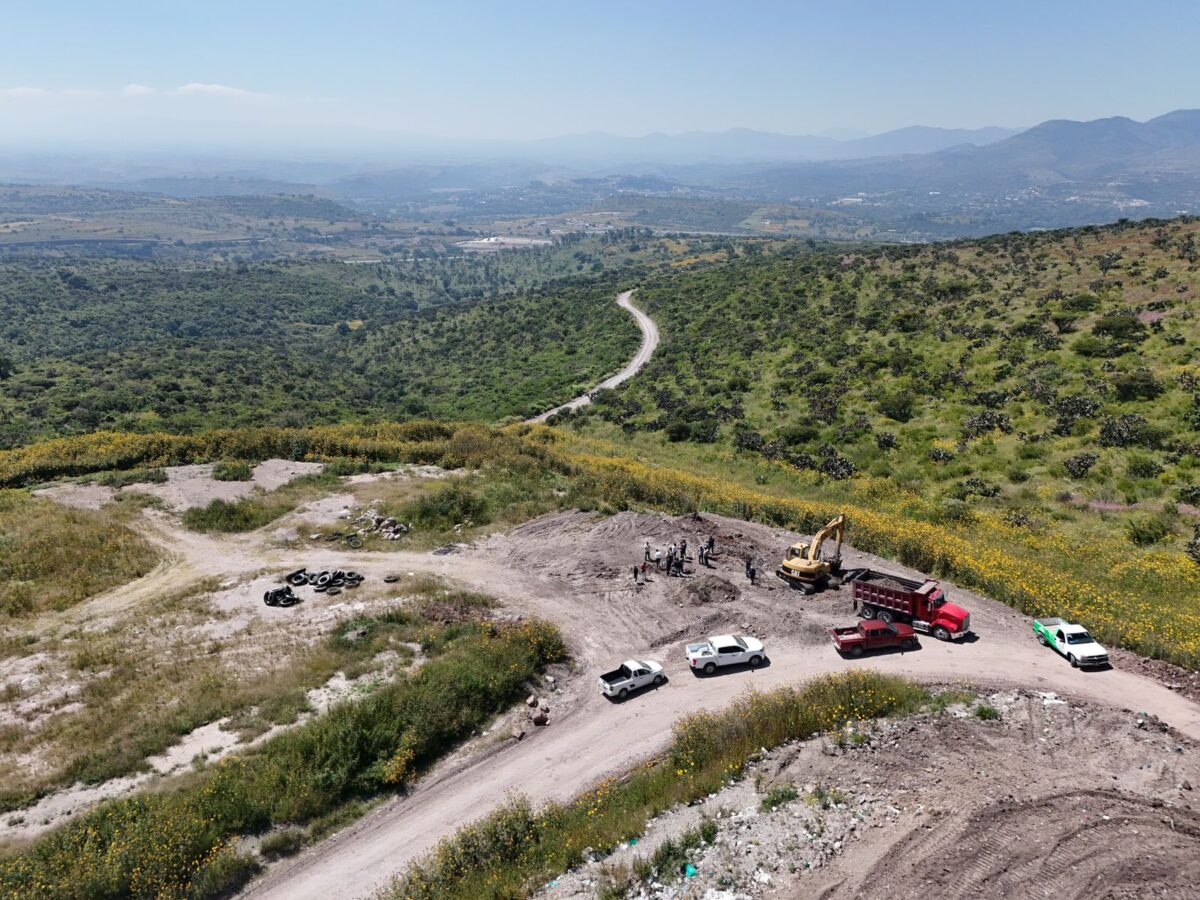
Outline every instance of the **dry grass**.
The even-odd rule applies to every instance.
[[[124,525],[111,512],[70,508],[18,491],[0,491],[0,613],[12,616],[67,608],[101,592],[144,575],[158,562],[158,556],[148,542]]]

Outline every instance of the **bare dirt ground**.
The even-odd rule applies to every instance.
[[[578,512],[545,517],[444,558],[442,571],[499,594],[511,607],[558,621],[570,640],[577,668],[551,712],[551,726],[475,759],[459,759],[428,777],[408,797],[395,799],[332,839],[273,869],[247,892],[256,897],[366,896],[453,829],[482,815],[515,789],[536,801],[568,798],[606,775],[617,774],[667,745],[672,721],[690,711],[721,708],[744,689],[770,687],[859,664],[935,682],[956,681],[1051,690],[1062,695],[1157,715],[1194,739],[1200,737],[1200,707],[1147,676],[1124,671],[1080,672],[1032,639],[1027,618],[1001,604],[950,586],[951,598],[970,609],[977,641],[949,645],[925,638],[919,651],[847,663],[833,651],[823,629],[852,620],[849,592],[841,589],[806,599],[770,577],[751,588],[743,576],[746,555],[759,560],[760,571],[798,536],[720,517],[671,519],[625,512],[605,519]],[[716,536],[719,555],[712,572],[742,591],[735,602],[696,603],[681,594],[683,582],[660,575],[638,590],[634,585],[630,567],[641,562],[646,539],[659,547],[684,536],[693,548],[709,533]],[[734,630],[758,635],[766,641],[770,666],[706,678],[693,676],[682,662],[682,645],[693,636]],[[632,655],[663,660],[671,682],[617,706],[597,695],[594,678],[615,660]],[[884,560],[846,548],[846,565],[868,565],[911,577],[917,574]]]
[[[65,482],[33,492],[64,504],[96,509],[113,500],[118,493],[141,493],[159,498],[169,508],[177,512],[193,507],[202,507],[217,499],[231,502],[252,495],[256,489],[266,491],[273,490],[302,475],[319,473],[323,468],[323,464],[270,458],[255,466],[249,481],[217,481],[212,478],[213,463],[171,467],[165,470],[169,480],[161,483],[139,483],[116,489],[92,482]]]
[[[951,644],[924,637],[919,650],[847,662],[834,653],[824,629],[853,621],[849,591],[836,589],[806,599],[766,573],[753,587],[743,575],[747,556],[767,573],[798,535],[721,517],[667,517],[626,512],[605,518],[576,511],[547,516],[470,545],[452,545],[430,553],[390,549],[386,552],[350,551],[342,545],[305,543],[275,537],[288,519],[249,535],[215,536],[190,533],[168,512],[149,510],[141,527],[169,553],[169,560],[145,578],[64,612],[58,625],[112,626],[171,587],[212,576],[223,584],[212,596],[221,640],[235,643],[273,628],[320,634],[353,612],[356,596],[312,598],[289,610],[263,606],[262,589],[296,567],[354,569],[367,575],[366,592],[387,573],[422,573],[446,577],[499,598],[512,613],[545,617],[560,625],[575,657],[571,673],[560,673],[550,693],[550,726],[533,730],[521,743],[504,739],[500,724],[446,760],[405,796],[395,798],[325,842],[274,866],[245,892],[254,897],[315,898],[366,896],[456,828],[488,812],[514,790],[534,800],[564,799],[664,748],[674,719],[692,711],[721,708],[743,690],[770,687],[859,664],[936,683],[964,682],[1000,689],[1048,690],[1076,702],[1156,716],[1190,740],[1200,739],[1200,707],[1189,697],[1190,677],[1152,664],[1127,665],[1123,656],[1111,671],[1080,672],[1033,640],[1027,618],[996,602],[948,584],[950,597],[971,611],[976,640]],[[732,671],[709,678],[693,676],[682,659],[686,640],[727,631],[744,631],[764,639],[770,663],[757,670]],[[659,548],[685,537],[693,551],[707,535],[715,536],[717,555],[708,578],[669,578],[653,571],[647,584],[636,586],[630,568],[641,564],[646,540]],[[666,665],[668,684],[619,704],[609,703],[595,689],[596,676],[614,661],[631,656],[655,657]],[[919,573],[847,547],[844,561],[913,577]],[[339,497],[319,511],[337,517],[347,502]]]
[[[1068,703],[1050,692],[1005,691],[933,712],[871,726],[836,740],[827,736],[778,748],[751,765],[746,778],[692,806],[675,809],[655,819],[639,842],[563,875],[537,895],[544,900],[581,900],[637,857],[650,859],[661,844],[706,820],[717,826],[715,839],[687,854],[695,875],[660,870],[638,888],[642,897],[723,900],[754,897],[890,898],[1005,898],[1193,897],[1200,872],[1200,817],[1194,785],[1200,784],[1200,763],[1194,743],[1156,722],[1090,704]],[[796,796],[772,810],[762,806],[771,791],[791,788]],[[985,705],[1000,716],[985,722],[974,713]]]

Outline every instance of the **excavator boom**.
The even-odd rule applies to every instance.
[[[785,581],[808,592],[815,591],[835,569],[840,569],[841,559],[841,546],[844,538],[845,524],[845,514],[839,514],[816,533],[812,541],[806,544],[802,542],[796,544],[789,548],[784,561],[777,570],[776,574]],[[828,561],[821,556],[822,545],[832,535],[836,535],[837,547],[835,555]]]

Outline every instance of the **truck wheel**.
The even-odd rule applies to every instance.
[[[1043,633],[1039,632],[1036,635],[1037,641],[1043,646],[1048,646],[1048,643]]]
[[[950,632],[943,626],[938,626],[933,629],[933,634],[935,638],[942,641],[946,641],[950,640]]]
[[[875,616],[875,611],[871,606],[864,604],[859,608],[859,616],[864,619],[873,619]]]
[[[618,693],[618,699],[622,701],[626,699],[628,695],[628,688],[621,688]]]
[[[863,649],[861,645],[856,645],[851,648],[850,652],[851,656],[856,657],[860,657],[863,653]]]
[[[906,639],[901,643],[901,648],[906,651],[910,651],[916,649],[916,643],[912,638]]]
[[[893,614],[887,610],[880,610],[877,614],[877,618],[885,623],[891,624],[893,620]]]
[[[711,675],[715,672],[716,668],[716,663],[711,662],[704,664],[703,670],[706,675]]]
[[[762,660],[760,656],[754,655],[749,660],[749,664],[752,668],[757,667],[761,664]]]
[[[1068,659],[1073,668],[1079,668],[1079,661],[1075,655],[1069,655]]]
[[[653,684],[656,686],[661,686],[665,681],[663,674],[659,674],[654,677]]]

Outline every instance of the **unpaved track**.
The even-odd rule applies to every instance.
[[[274,869],[246,892],[254,898],[346,898],[367,896],[458,827],[483,815],[515,791],[536,802],[568,799],[606,775],[616,774],[666,747],[674,720],[690,712],[722,708],[744,690],[769,688],[858,665],[933,682],[967,682],[990,686],[1023,686],[1153,715],[1200,741],[1200,707],[1142,675],[1119,670],[1080,672],[1032,639],[1025,619],[1003,605],[951,587],[952,595],[971,610],[979,639],[971,644],[945,644],[926,637],[919,651],[851,662],[838,657],[826,640],[813,636],[819,623],[846,617],[829,599],[805,600],[771,582],[745,591],[740,601],[717,608],[685,608],[669,602],[678,580],[660,578],[639,596],[628,585],[628,568],[605,562],[585,576],[570,555],[573,544],[598,559],[618,557],[623,549],[636,559],[649,518],[622,514],[599,522],[576,515],[540,520],[466,553],[440,557],[418,554],[386,555],[402,568],[453,575],[476,588],[501,595],[517,610],[549,617],[562,627],[582,672],[576,680],[577,703],[557,705],[552,695],[552,725],[491,753],[434,773],[405,797],[392,800],[343,832]],[[681,660],[680,640],[670,637],[669,624],[718,618],[713,630],[734,629],[742,621],[765,625],[771,608],[780,623],[785,616],[803,620],[784,638],[766,632],[770,666],[705,678],[694,677]],[[619,705],[604,700],[591,688],[601,667],[631,653],[663,659],[670,683]],[[702,531],[724,525],[750,546],[783,545],[785,536],[759,526],[708,517]],[[726,579],[738,579],[742,558],[731,553],[717,567]],[[880,564],[877,559],[848,549],[849,565]],[[546,546],[560,548],[546,558],[531,544],[541,535]],[[684,520],[658,520],[678,534]]]
[[[659,332],[657,326],[650,317],[631,304],[632,289],[619,294],[616,299],[617,305],[629,312],[635,319],[643,335],[642,343],[637,353],[624,368],[583,395],[528,420],[531,423],[543,422],[552,415],[569,410],[574,410],[591,403],[591,394],[599,390],[615,387],[632,377],[648,363],[659,342]]]

